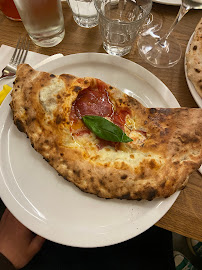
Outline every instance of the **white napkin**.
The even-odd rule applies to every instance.
[[[61,54],[59,54],[51,56],[41,54],[30,51],[29,51],[25,62],[28,64],[29,64],[34,68],[39,67],[40,64],[41,66],[41,61],[44,61],[45,59],[49,60],[48,59],[52,60],[58,57],[64,56]],[[8,63],[15,49],[15,48],[5,45],[1,45],[0,50],[0,72]],[[0,90],[2,89],[4,84],[10,84],[8,83],[12,80],[8,79],[4,79],[0,81]]]

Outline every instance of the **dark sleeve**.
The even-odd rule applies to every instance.
[[[16,269],[10,261],[1,253],[0,254],[0,269],[3,270],[16,270]]]

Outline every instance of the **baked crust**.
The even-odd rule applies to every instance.
[[[201,19],[197,25],[195,31],[190,47],[189,51],[186,56],[187,64],[187,73],[188,77],[193,84],[196,90],[202,99],[202,17]]]
[[[10,104],[13,114],[14,122],[20,131],[25,132],[29,138],[33,147],[44,157],[47,162],[57,170],[59,174],[67,180],[72,182],[83,191],[105,198],[134,199],[139,200],[143,199],[150,200],[159,197],[168,197],[176,191],[185,187],[189,176],[193,171],[199,168],[202,162],[202,109],[196,108],[146,108],[136,100],[111,86],[107,85],[109,96],[114,106],[121,108],[130,108],[131,113],[127,117],[124,131],[129,137],[133,138],[133,142],[127,143],[121,143],[118,150],[108,145],[98,150],[96,136],[91,133],[75,138],[70,131],[71,122],[69,118],[72,105],[81,90],[97,83],[95,78],[78,78],[68,74],[60,76],[33,70],[27,63],[18,67],[16,78],[11,96],[12,100]]]

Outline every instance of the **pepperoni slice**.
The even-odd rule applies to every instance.
[[[88,115],[92,115],[110,118],[113,123],[117,125],[124,131],[125,119],[127,114],[130,114],[130,110],[127,108],[121,108],[117,107],[115,112],[112,104],[109,98],[108,91],[107,92],[108,87],[105,83],[97,79],[95,86],[91,86],[79,92],[78,96],[72,105],[70,116],[70,120],[72,123],[71,130],[74,134],[79,136],[86,133],[86,126],[85,129],[81,120],[83,116]],[[101,148],[107,144],[109,145],[109,142],[103,141],[100,140],[99,148]]]
[[[128,113],[129,114],[130,114],[130,110],[127,108],[122,109],[118,108],[117,109],[113,116],[112,117],[112,122],[118,126],[123,130],[124,130],[125,120],[125,119]]]
[[[90,87],[79,92],[77,98],[73,104],[72,113],[72,114],[76,114],[76,115],[80,120],[83,116],[88,115],[94,115],[104,117],[111,116],[113,112],[113,109],[112,104],[109,99],[108,93],[106,90],[106,85],[98,80],[97,79],[98,82],[97,87],[94,88]]]

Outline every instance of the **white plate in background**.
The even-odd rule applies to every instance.
[[[154,2],[167,5],[179,5],[177,6],[181,5],[182,1],[180,0],[153,0],[153,2]]]

